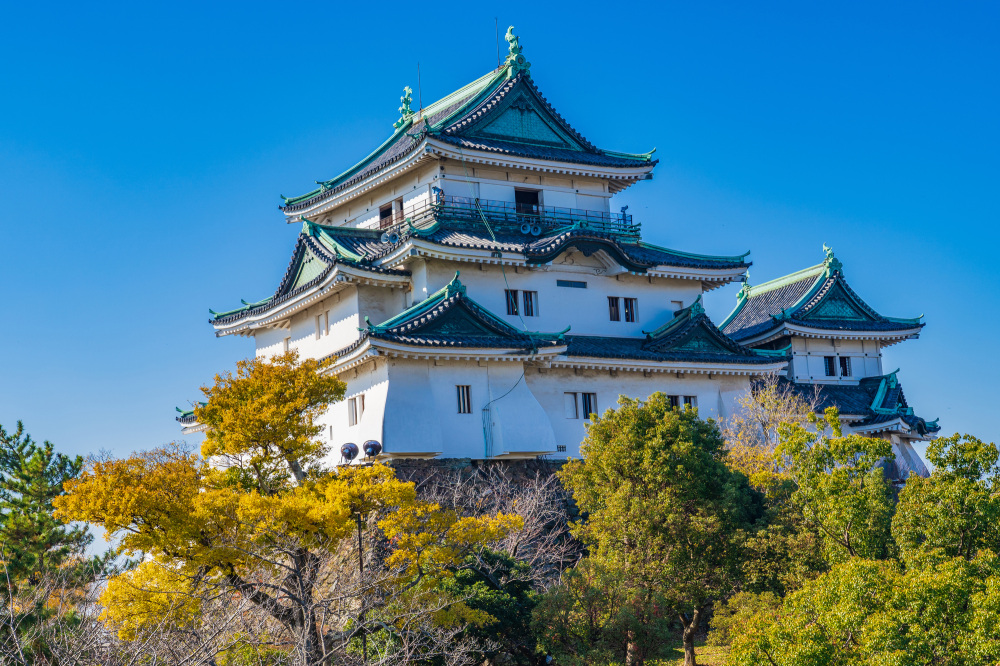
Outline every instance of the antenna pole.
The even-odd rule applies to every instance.
[[[500,48],[498,26],[498,19],[499,18],[495,17],[495,31],[497,54],[497,69],[501,68],[500,67]]]
[[[421,112],[423,108],[422,103],[422,91],[420,73],[420,66],[418,61],[417,65],[418,75],[418,102]]]

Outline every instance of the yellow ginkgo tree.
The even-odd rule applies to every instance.
[[[155,629],[186,630],[204,621],[204,608],[232,597],[265,616],[274,628],[274,641],[299,665],[329,664],[361,645],[387,663],[395,652],[404,660],[427,654],[434,631],[492,619],[443,594],[441,586],[470,551],[496,541],[521,525],[519,517],[503,514],[482,518],[470,517],[418,500],[413,484],[399,481],[391,469],[380,464],[331,468],[322,464],[328,451],[318,438],[317,420],[330,404],[343,398],[345,385],[316,360],[299,361],[294,352],[273,358],[240,361],[236,373],[216,376],[214,385],[202,388],[207,401],[194,415],[209,428],[200,455],[176,444],[122,459],[95,460],[79,478],[69,482],[57,505],[58,517],[100,525],[127,555],[143,558],[141,565],[111,580],[102,596],[106,620],[124,640],[134,640]]]

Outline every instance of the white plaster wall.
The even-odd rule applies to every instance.
[[[596,393],[598,410],[602,415],[607,409],[617,407],[619,395],[643,399],[658,391],[669,395],[696,396],[700,416],[704,418],[727,418],[736,411],[738,397],[749,388],[749,378],[744,376],[715,376],[710,380],[707,375],[681,375],[679,379],[674,373],[653,373],[647,377],[644,373],[619,371],[614,374],[606,370],[579,370],[560,368],[530,368],[525,376],[528,386],[550,418],[557,445],[566,446],[566,452],[555,454],[579,457],[579,445],[586,435],[585,424],[590,422],[582,418],[566,418],[565,392]]]
[[[353,343],[359,336],[359,328],[364,326],[364,316],[368,315],[373,323],[380,323],[404,309],[405,293],[400,289],[348,285],[305,310],[296,313],[290,319],[289,328],[262,329],[255,334],[257,356],[267,356],[284,352],[284,338],[290,338],[290,347],[298,351],[302,358],[322,358]],[[316,335],[316,315],[321,317],[319,339]]]
[[[835,339],[805,338],[796,337],[792,339],[793,361],[790,371],[796,381],[812,381],[824,383],[855,383],[862,378],[882,375],[881,352],[878,341],[843,340]],[[826,356],[845,356],[851,358],[851,377],[826,377],[824,360]],[[839,374],[839,360],[837,368]]]
[[[341,374],[340,378],[347,384],[344,400],[331,405],[319,422],[323,425],[322,438],[330,445],[330,452],[326,460],[326,464],[337,464],[341,463],[340,448],[344,443],[351,442],[357,444],[360,452],[359,457],[363,456],[362,443],[367,440],[372,439],[382,442],[383,438],[383,422],[389,385],[388,380],[388,363],[384,360],[378,359],[373,362]],[[350,398],[357,398],[364,395],[364,410],[355,426],[349,426],[348,406]]]
[[[426,263],[426,287],[428,295],[441,288],[453,278],[456,270],[460,271],[460,278],[471,298],[516,328],[522,329],[521,317],[506,314],[505,288],[538,291],[538,317],[523,317],[525,326],[531,331],[558,332],[571,325],[571,334],[623,337],[643,337],[642,331],[655,329],[672,319],[675,308],[673,301],[678,301],[686,308],[701,294],[701,285],[698,281],[657,278],[651,282],[646,277],[627,274],[611,276],[554,268],[547,271],[505,267],[506,282],[499,266],[494,265],[459,263],[431,260]],[[608,296],[633,297],[638,298],[637,319],[635,323],[624,322],[624,306],[622,302],[622,321],[614,322],[609,318]],[[587,289],[557,287],[557,280],[585,281]],[[418,281],[415,274],[415,299]]]

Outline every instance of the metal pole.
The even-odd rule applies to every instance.
[[[363,547],[362,524],[361,514],[357,514],[358,537],[359,555],[359,584],[363,586]],[[365,664],[368,660],[367,649],[366,631],[364,625],[364,618],[365,612],[363,594],[362,597],[362,608],[359,617],[362,634],[361,633],[363,652],[363,658]]]

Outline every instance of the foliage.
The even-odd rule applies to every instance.
[[[939,548],[949,556],[971,559],[983,548],[1000,553],[1000,498],[997,494],[998,451],[996,446],[967,435],[956,436],[934,440],[927,448],[927,458],[934,466],[934,473],[927,479],[911,476],[901,494],[892,525],[894,537],[904,551]]]
[[[554,658],[555,663],[576,665],[622,663],[638,655],[640,660],[664,659],[673,655],[670,638],[676,634],[669,600],[658,590],[636,588],[617,570],[607,566],[597,558],[588,558],[566,573],[562,582],[543,596],[533,615],[533,629],[541,647]]]
[[[600,564],[600,571],[621,577],[626,583],[626,607],[635,609],[638,602],[646,607],[635,614],[655,616],[654,607],[669,606],[684,626],[686,654],[693,661],[694,633],[713,600],[729,594],[738,583],[743,545],[749,532],[763,513],[763,497],[749,486],[746,476],[727,467],[723,436],[714,422],[699,420],[696,410],[672,408],[666,396],[658,392],[645,401],[621,397],[618,410],[612,409],[593,421],[581,449],[584,460],[569,462],[559,475],[588,519],[575,525],[574,533],[590,547],[590,558]],[[628,656],[631,663],[642,661],[646,656],[634,652]]]
[[[755,379],[751,385],[751,390],[738,397],[736,412],[723,423],[723,432],[729,451],[728,464],[748,477],[753,487],[763,492],[769,497],[781,493],[788,477],[783,458],[775,454],[781,439],[781,429],[790,425],[810,426],[814,415],[815,397],[810,403],[793,391],[789,383],[781,381],[776,373]]]
[[[740,595],[730,600],[714,622],[720,641],[732,641],[728,663],[737,666],[766,663],[776,666],[839,665],[903,666],[931,664],[950,666],[988,666],[1000,660],[1000,556],[997,552],[995,486],[998,453],[996,447],[969,436],[955,436],[932,441],[927,456],[936,467],[928,480],[911,475],[896,504],[884,510],[891,519],[892,535],[887,534],[883,517],[853,535],[852,543],[865,545],[850,551],[842,541],[832,538],[836,552],[830,570],[779,601],[772,595]],[[861,484],[871,484],[872,474],[862,474],[864,467],[873,463],[878,450],[860,443],[828,440],[813,442],[818,451],[805,457],[807,470],[814,469],[813,457],[840,456],[837,463],[811,475],[797,472],[809,486],[803,503],[813,502],[812,516],[826,510],[825,529],[855,520],[866,505],[883,511],[880,493],[866,494]],[[792,455],[802,457],[795,432],[789,431]],[[852,472],[852,462],[864,461]]]
[[[63,634],[77,630],[76,607],[83,596],[84,591],[107,561],[103,558],[85,559],[85,551],[92,538],[84,527],[72,526],[53,516],[53,502],[63,494],[63,484],[80,473],[84,460],[57,453],[50,442],[35,443],[19,421],[13,433],[0,428],[0,558],[5,582],[0,600],[5,616],[0,624],[0,662],[17,664],[50,657],[50,651],[43,637],[47,633],[50,639],[62,639],[52,633],[57,630]]]
[[[880,465],[881,461],[894,457],[889,441],[853,435],[843,436],[836,408],[828,408],[825,419],[832,436],[797,425],[782,425],[781,441],[775,453],[789,459],[788,472],[795,485],[792,499],[807,522],[816,527],[821,533],[827,558],[833,563],[854,556],[881,559],[889,556],[894,550],[890,534],[893,507],[892,490]]]
[[[321,664],[355,637],[391,633],[399,646],[410,636],[423,637],[417,627],[464,623],[477,616],[461,600],[441,595],[440,588],[473,548],[497,541],[521,524],[516,516],[500,514],[483,518],[467,517],[417,499],[413,484],[398,481],[391,469],[378,464],[324,470],[320,464],[326,453],[315,420],[333,400],[343,397],[344,385],[315,361],[301,361],[292,353],[269,360],[240,361],[236,375],[217,376],[214,386],[203,389],[208,401],[195,415],[210,428],[200,456],[176,444],[123,459],[97,459],[79,478],[66,483],[68,494],[56,501],[59,517],[96,523],[117,539],[123,552],[148,555],[142,566],[111,581],[101,598],[107,622],[126,640],[139,639],[154,629],[186,630],[203,619],[202,605],[235,593],[273,621],[299,664]],[[356,540],[365,527],[376,528],[386,543],[377,562],[370,547],[365,575],[358,573]]]

